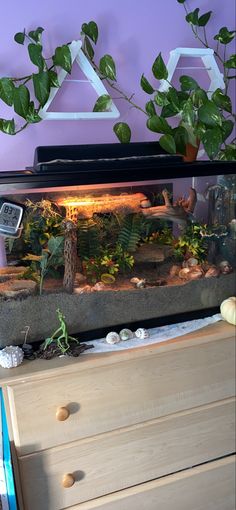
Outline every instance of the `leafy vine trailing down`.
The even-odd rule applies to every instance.
[[[235,137],[228,143],[228,139],[235,126],[236,115],[232,110],[231,100],[227,93],[230,80],[234,79],[236,75],[230,74],[236,67],[236,54],[227,57],[227,46],[235,37],[236,32],[223,26],[214,37],[216,44],[215,55],[219,60],[224,69],[225,93],[220,89],[216,89],[210,100],[205,92],[191,76],[180,76],[180,91],[169,82],[170,88],[165,92],[159,92],[157,86],[151,84],[143,73],[140,82],[141,89],[151,97],[143,108],[134,101],[134,94],[129,96],[121,90],[117,83],[116,74],[116,65],[111,55],[105,54],[96,65],[94,58],[95,54],[93,45],[97,43],[98,37],[98,26],[94,20],[88,23],[83,23],[81,32],[82,40],[82,49],[101,79],[106,81],[113,91],[129,104],[131,108],[135,108],[144,114],[147,128],[152,131],[161,135],[159,142],[163,149],[171,153],[179,153],[185,155],[188,143],[197,147],[201,141],[210,160],[215,158],[229,160],[236,159]],[[17,43],[21,45],[28,43],[28,54],[31,61],[37,68],[37,72],[21,77],[4,77],[0,79],[0,99],[15,110],[13,111],[25,120],[21,127],[16,127],[14,118],[10,119],[0,118],[0,130],[6,134],[15,135],[32,123],[41,122],[40,109],[47,103],[52,87],[59,87],[58,72],[61,68],[70,73],[72,65],[69,43],[56,48],[54,54],[47,59],[43,53],[42,38],[43,28],[39,26],[36,30],[28,32],[18,32],[14,38]],[[206,30],[206,26],[211,18],[212,10],[199,16],[200,8],[189,13],[186,0],[176,0],[183,5],[186,12],[186,20],[190,25],[194,35],[205,47],[209,47]],[[168,80],[168,71],[160,52],[152,65],[152,73],[155,80]],[[131,128],[126,122],[118,122],[113,127],[115,134],[121,143],[128,143],[131,139]],[[99,97],[94,106],[93,112],[109,110],[112,100],[111,96],[106,94]],[[28,85],[31,81],[37,104],[31,99]],[[175,117],[178,122],[177,127],[173,127],[166,121],[170,117]],[[223,55],[220,54],[220,48],[223,48]]]
[[[27,33],[25,31],[16,33],[14,39],[18,44],[23,45],[26,41],[28,44],[28,53],[30,60],[37,68],[37,72],[21,77],[4,77],[0,79],[0,99],[9,106],[13,108],[15,113],[25,120],[21,127],[16,127],[14,118],[10,119],[6,119],[0,118],[0,130],[5,134],[14,135],[20,132],[30,124],[39,122],[43,119],[40,116],[40,110],[46,103],[49,97],[51,89],[59,86],[57,72],[61,68],[70,73],[72,64],[70,51],[68,43],[56,48],[54,53],[51,57],[47,58],[43,55],[42,34],[44,30],[41,26],[36,29]],[[27,84],[32,84],[35,97],[37,104],[31,99],[29,89]]]

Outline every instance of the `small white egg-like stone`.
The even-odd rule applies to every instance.
[[[4,368],[12,368],[17,366],[21,364],[23,360],[24,355],[23,351],[20,347],[16,346],[6,346],[5,348],[0,351],[0,365]]]
[[[137,277],[134,277],[130,279],[130,282],[134,284],[136,284],[141,280]]]
[[[188,260],[187,258],[186,264],[187,265],[182,267],[190,267],[190,268],[194,266],[198,265],[198,260],[196,258],[192,257],[191,256]]]
[[[138,328],[135,332],[135,336],[140,339],[144,339],[149,337],[149,331],[144,328]]]
[[[130,339],[134,336],[132,331],[129,329],[127,328],[122,329],[119,333],[120,338],[122,341],[126,341]]]
[[[119,342],[120,342],[121,339],[120,338],[119,334],[115,332],[109,332],[106,336],[106,342],[109,344],[115,344]]]
[[[145,279],[141,279],[136,283],[136,287],[139,288],[145,288],[146,286],[146,281]]]
[[[106,286],[105,285],[103,282],[98,282],[93,286],[93,290],[96,291],[100,291],[104,290]]]

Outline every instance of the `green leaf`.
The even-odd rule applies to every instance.
[[[201,106],[198,112],[198,117],[200,121],[201,121],[208,126],[213,126],[211,127],[217,126],[221,126],[222,122],[222,118],[219,110],[215,104],[211,100],[207,100],[205,104]]]
[[[116,81],[116,70],[115,63],[113,59],[110,55],[106,54],[100,60],[99,67],[100,71],[104,77],[105,77],[112,80],[112,81]]]
[[[14,119],[10,120],[1,119],[0,117],[0,129],[3,133],[11,135],[14,135],[15,133],[15,124]]]
[[[162,57],[160,52],[153,64],[152,69],[153,74],[156,79],[160,80],[164,79],[165,81],[168,77],[168,71]]]
[[[147,120],[147,125],[148,129],[154,132],[158,133],[171,134],[172,130],[172,129],[169,125],[165,119],[157,115],[154,115]]]
[[[143,90],[148,94],[153,94],[154,92],[154,90],[152,86],[149,82],[144,75],[143,73],[140,81],[140,84]]]
[[[88,55],[91,60],[93,59],[94,55],[94,51],[89,39],[87,36],[85,36],[84,41],[84,49],[85,51]]]
[[[14,95],[14,109],[16,113],[25,119],[27,115],[29,107],[30,98],[30,94],[28,89],[25,85],[21,85],[17,88],[15,88]]]
[[[231,68],[235,69],[236,67],[236,54],[231,55],[230,57],[224,64],[225,67],[231,69]]]
[[[186,92],[184,92],[180,90],[181,91],[177,91],[180,107],[180,109],[182,109],[185,103],[189,98],[189,94]]]
[[[179,79],[181,86],[181,90],[184,91],[190,91],[198,89],[199,87],[198,83],[191,77],[186,75],[184,75],[179,78]]]
[[[177,128],[174,128],[172,132],[174,139],[176,147],[176,152],[178,152],[180,154],[185,155],[186,153],[186,144],[187,144],[189,140],[188,137],[188,133],[186,129],[182,126],[178,126]]]
[[[121,143],[129,143],[131,139],[131,131],[129,126],[128,125],[128,124],[121,122],[114,124],[113,130]]]
[[[149,116],[151,117],[155,115],[156,115],[156,111],[155,109],[154,102],[151,100],[147,102],[145,106],[145,109]]]
[[[121,223],[121,227],[120,232],[118,236],[118,244],[124,252],[135,252],[141,236],[141,220],[140,215],[134,213],[125,215]]]
[[[108,94],[104,94],[99,97],[96,102],[93,109],[93,112],[101,112],[108,111],[111,107],[112,103],[112,99],[111,98]]]
[[[41,35],[44,30],[42,27],[38,27],[35,31],[30,31],[28,35],[32,39],[37,43],[41,41]]]
[[[87,23],[82,24],[82,32],[88,36],[95,44],[97,43],[98,35],[98,28],[97,24],[93,21],[90,21],[87,25]]]
[[[43,71],[45,63],[45,62],[42,56],[42,46],[39,44],[30,43],[28,46],[28,51],[31,62],[36,65],[39,69],[39,71]]]
[[[211,100],[220,108],[230,113],[232,112],[232,105],[230,97],[224,94],[220,88],[217,88],[212,95]]]
[[[192,102],[195,107],[198,108],[208,101],[208,97],[206,93],[203,89],[199,88],[192,92],[191,97]]]
[[[53,60],[54,65],[59,66],[69,73],[71,72],[72,63],[70,50],[68,45],[64,45],[56,48],[55,53],[52,58]]]
[[[236,31],[230,31],[226,28],[228,27],[222,27],[219,31],[219,33],[214,36],[214,40],[216,40],[225,45],[230,43],[234,38],[236,33]]]
[[[197,137],[201,140],[203,136],[207,129],[206,125],[200,121],[198,121],[198,123],[194,130],[196,137]]]
[[[194,109],[191,99],[190,97],[185,103],[183,106],[182,111],[182,121],[191,126],[195,125],[194,124],[196,119],[195,120],[196,115]]]
[[[221,129],[222,133],[223,142],[229,137],[233,130],[234,126],[234,124],[232,120],[228,119],[226,121],[225,119],[222,123]]]
[[[164,106],[168,105],[169,102],[167,98],[167,92],[161,92],[157,91],[157,93],[155,95],[154,100],[157,105],[161,107]]]
[[[202,138],[202,142],[204,146],[204,148],[208,156],[211,160],[216,156],[219,151],[222,141],[222,136],[221,131],[219,127],[215,127],[212,129],[208,129],[205,133]]]
[[[57,73],[55,71],[51,70],[49,70],[48,73],[49,77],[49,81],[50,87],[52,87],[59,88],[60,86],[58,79]]]
[[[196,26],[198,26],[198,18],[199,10],[201,9],[197,8],[195,10],[187,14],[185,18],[187,22],[192,24]]]
[[[0,81],[0,99],[5,102],[8,106],[12,106],[13,105],[14,97],[14,92],[15,88],[14,83],[10,78],[1,78]]]
[[[167,94],[167,98],[170,104],[178,112],[180,109],[180,104],[177,90],[173,87],[170,87],[168,90]]]
[[[228,144],[224,150],[220,151],[218,155],[217,154],[217,159],[221,161],[235,161],[236,159],[236,148],[235,144]]]
[[[64,236],[56,236],[58,237],[51,236],[48,242],[48,249],[51,255],[55,255],[55,253],[62,250],[63,249],[64,241]]]
[[[179,110],[172,105],[171,104],[167,104],[167,105],[163,107],[161,113],[161,117],[166,118],[174,116],[176,116],[179,111]]]
[[[15,42],[19,43],[17,44],[22,44],[22,45],[24,44],[25,36],[25,32],[19,32],[15,34],[14,38]]]
[[[200,16],[198,20],[198,26],[205,27],[209,20],[211,16],[212,12],[213,11],[208,11],[208,12]]]
[[[35,97],[36,97],[42,107],[44,106],[48,99],[50,91],[50,79],[49,74],[46,70],[45,72],[41,72],[37,74],[33,74],[33,81]]]
[[[31,103],[30,101],[28,112],[26,116],[26,121],[29,123],[36,123],[41,121],[42,119],[39,115],[36,109],[35,108],[33,100]]]
[[[168,153],[172,154],[176,154],[176,148],[175,141],[172,135],[168,134],[164,134],[159,140],[159,143],[162,148]]]
[[[184,0],[177,0],[179,4],[180,3],[182,4],[186,1]]]
[[[42,254],[40,260],[40,264],[41,272],[44,276],[46,274],[47,270],[47,266],[49,255],[47,251],[43,250],[42,249]]]

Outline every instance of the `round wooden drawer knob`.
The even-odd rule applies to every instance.
[[[73,486],[75,482],[74,476],[71,474],[69,473],[64,475],[62,480],[62,484],[64,488],[69,488]]]
[[[56,419],[59,421],[65,421],[70,415],[70,414],[69,410],[65,407],[59,407],[56,412]]]

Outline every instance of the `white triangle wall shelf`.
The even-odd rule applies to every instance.
[[[168,73],[168,77],[169,83],[174,75],[175,70],[179,69],[183,70],[185,69],[192,70],[190,69],[205,71],[207,72],[210,79],[210,84],[208,94],[209,99],[212,94],[217,88],[224,89],[225,85],[223,75],[220,71],[215,59],[213,49],[207,48],[176,48],[170,51],[170,55],[169,60],[167,64]],[[202,60],[203,66],[196,66],[177,67],[180,57],[196,58],[200,58]],[[170,85],[166,80],[161,80],[160,84],[159,91],[165,91],[169,89]]]
[[[113,102],[112,103],[109,111],[101,112],[53,112],[48,110],[57,93],[60,88],[53,87],[51,90],[48,100],[44,106],[39,112],[39,114],[43,120],[91,120],[114,119],[119,117],[120,115],[119,111]],[[87,79],[85,80],[72,80],[78,82],[89,82],[99,97],[100,96],[108,93],[103,83],[95,71],[87,58],[81,49],[82,45],[82,41],[78,40],[79,41],[72,41],[69,46],[71,54],[72,64],[76,63],[82,71]],[[60,87],[68,74],[64,69],[61,69],[58,74],[58,79]]]

